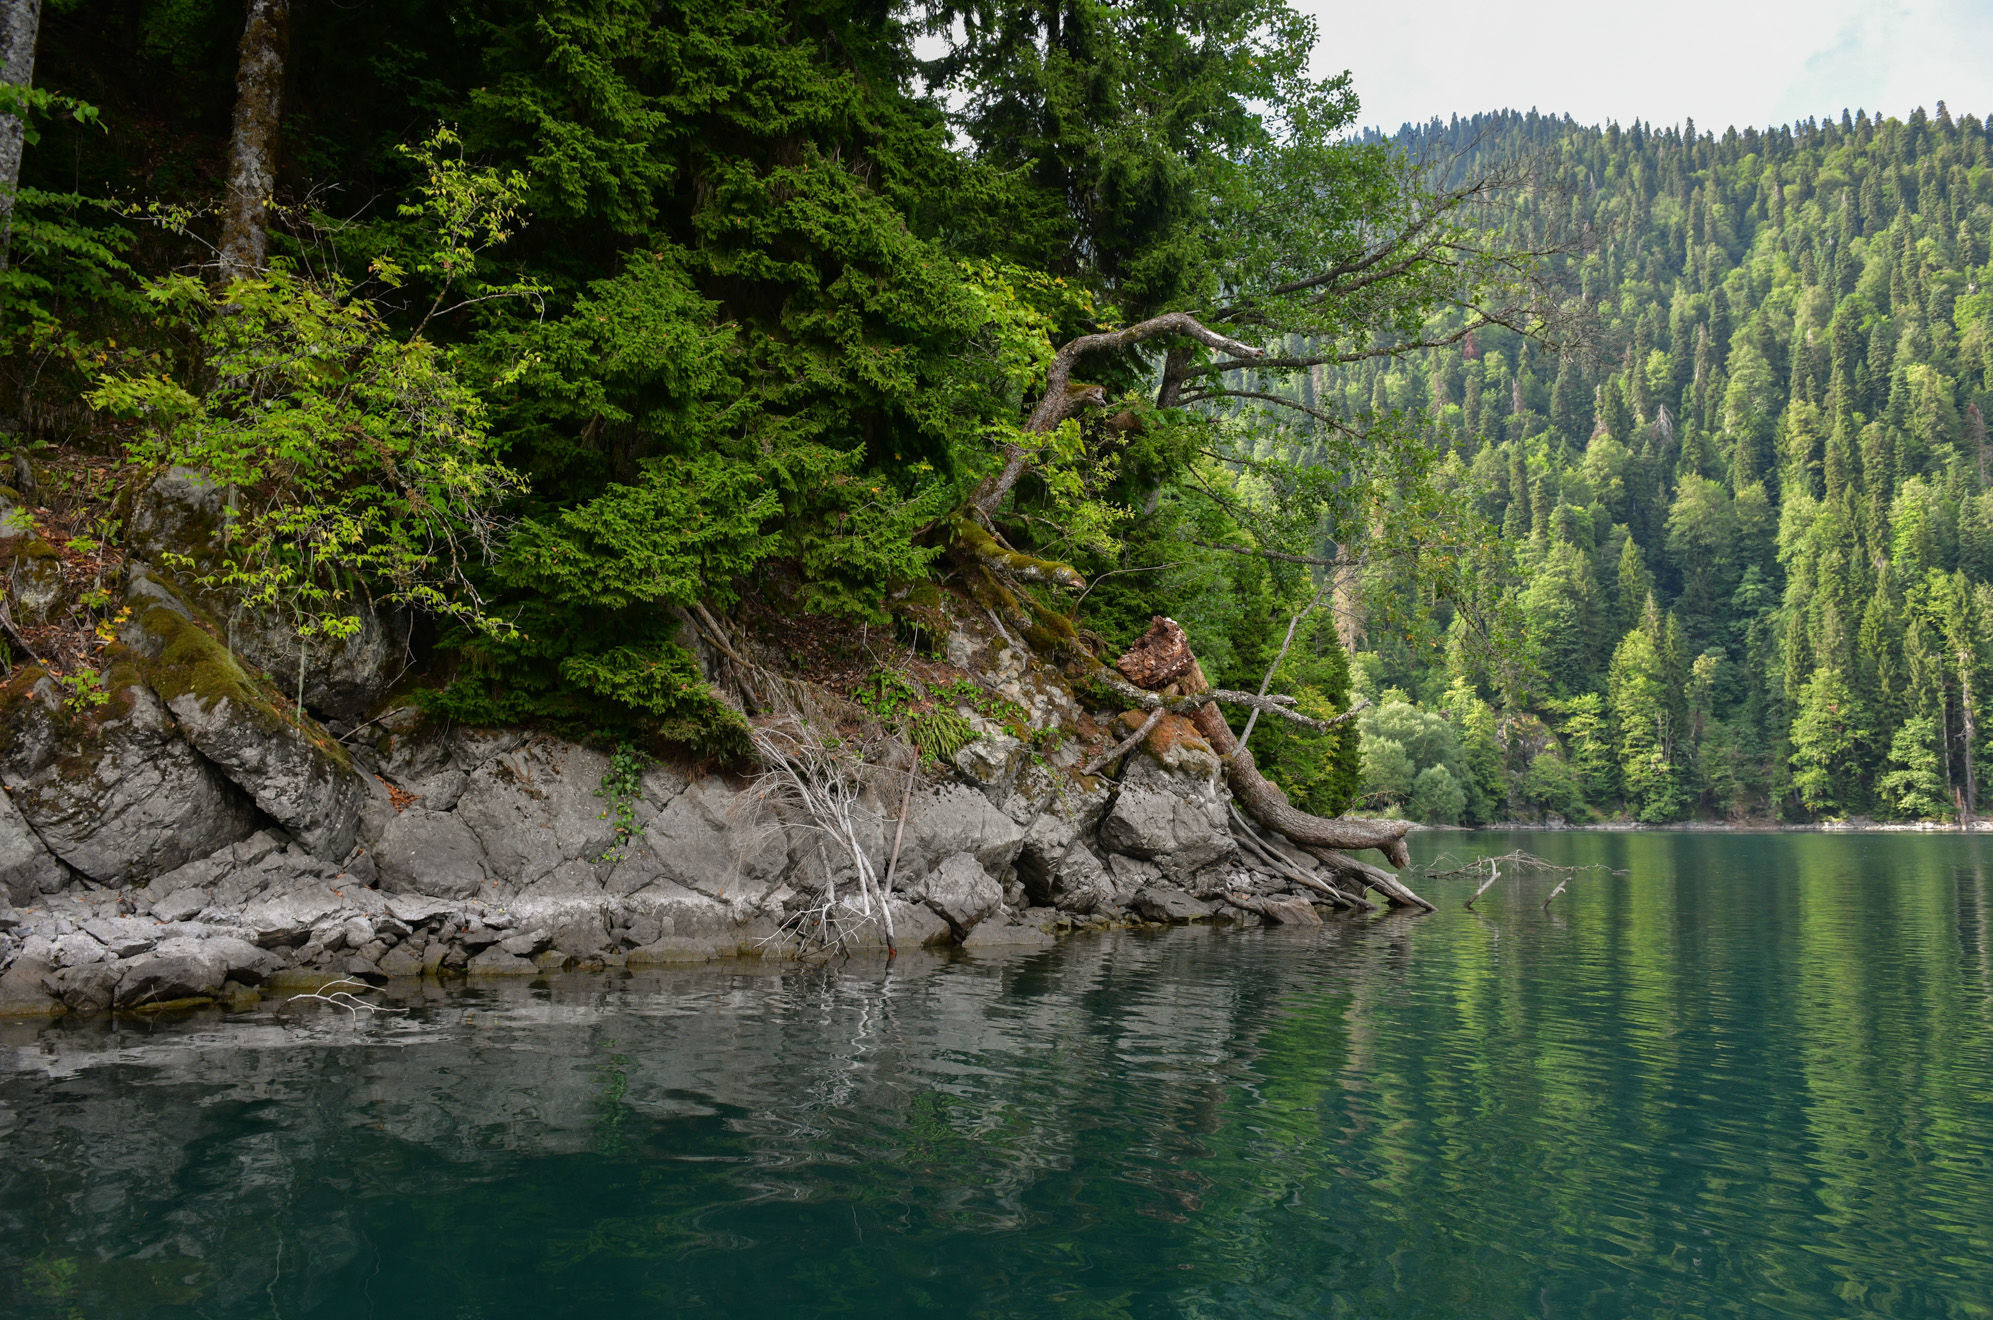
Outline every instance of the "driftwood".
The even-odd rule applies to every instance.
[[[1140,689],[1194,699],[1193,723],[1225,764],[1228,786],[1239,805],[1259,824],[1282,835],[1328,866],[1332,872],[1377,890],[1394,904],[1434,910],[1434,906],[1405,886],[1394,874],[1345,856],[1339,849],[1377,849],[1396,867],[1409,866],[1409,853],[1403,841],[1411,822],[1319,817],[1294,808],[1282,790],[1259,773],[1249,750],[1239,746],[1217,705],[1181,626],[1159,615],[1145,634],[1114,665],[1120,676]],[[1225,694],[1282,714],[1293,698],[1258,697],[1251,694]]]
[[[1517,850],[1507,854],[1478,858],[1463,864],[1450,854],[1444,854],[1427,865],[1421,873],[1429,879],[1447,879],[1464,876],[1478,878],[1482,881],[1464,905],[1470,908],[1502,875],[1502,866],[1507,863],[1512,874],[1527,872],[1558,875],[1560,879],[1543,902],[1545,907],[1566,889],[1571,880],[1583,872],[1610,875],[1626,875],[1627,871],[1612,868],[1603,863],[1561,865],[1524,850]]]

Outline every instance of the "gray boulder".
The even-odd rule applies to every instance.
[[[44,982],[56,970],[45,958],[32,956],[24,951],[0,974],[0,1017],[47,1014],[54,1011],[59,1001],[49,993]]]
[[[226,515],[235,502],[234,491],[192,467],[173,466],[156,478],[136,499],[127,533],[127,548],[148,560],[161,561],[170,555],[184,555],[200,563],[216,549]]]
[[[1028,752],[1021,740],[1006,734],[991,734],[976,739],[959,749],[952,759],[952,764],[964,781],[985,793],[993,803],[1000,803],[1011,793],[1028,758]]]
[[[111,1006],[117,989],[126,970],[116,962],[101,961],[67,966],[44,977],[43,988],[49,996],[60,1001],[68,1010],[80,1012],[100,1011]]]
[[[379,703],[407,664],[408,620],[402,615],[381,610],[362,599],[348,603],[360,626],[353,635],[337,639],[301,638],[287,622],[274,616],[247,614],[237,620],[232,637],[236,651],[246,660],[269,675],[285,692],[297,694],[300,663],[304,665],[303,701],[308,710],[331,720],[358,720]]]
[[[1170,888],[1153,887],[1143,889],[1134,896],[1129,905],[1137,914],[1147,920],[1155,922],[1180,923],[1194,921],[1210,917],[1215,910],[1213,905],[1198,899],[1183,891]]]
[[[185,692],[168,703],[189,741],[252,798],[258,807],[287,828],[301,845],[324,859],[336,861],[352,852],[358,829],[359,808],[366,796],[365,786],[338,744],[319,728],[260,717],[267,713],[225,696],[207,699]]]
[[[5,560],[5,593],[13,618],[20,623],[39,624],[52,621],[64,612],[68,597],[61,559],[54,547],[38,536],[26,536],[11,542]]]
[[[180,737],[159,697],[133,675],[114,689],[108,703],[86,712],[61,711],[51,683],[18,700],[0,699],[0,775],[20,815],[53,855],[100,884],[140,883],[249,834],[254,815],[246,798]]]
[[[229,978],[248,985],[259,984],[283,966],[281,959],[241,939],[213,935],[203,938],[183,936],[164,940],[152,951],[128,961],[116,988],[115,1001],[120,1007],[135,1007],[184,999],[212,997]]]
[[[294,882],[274,885],[242,910],[241,921],[252,933],[252,939],[258,946],[267,948],[298,943],[329,918],[347,909],[344,898],[323,882],[302,879]],[[154,915],[163,915],[155,904]]]
[[[494,945],[475,955],[468,961],[467,972],[477,975],[510,975],[531,974],[539,970],[532,961],[508,952],[501,947]]]
[[[1091,912],[1111,901],[1115,886],[1102,864],[1079,837],[1068,820],[1049,811],[1031,822],[1015,862],[1017,877],[1032,903],[1072,912]]]
[[[910,802],[902,867],[919,871],[933,867],[943,859],[962,853],[971,853],[987,873],[1000,877],[1015,864],[1025,838],[1025,829],[993,805],[984,794],[962,785],[947,785],[935,790],[915,792]]]
[[[522,887],[533,885],[567,863],[584,862],[592,866],[609,854],[617,838],[610,802],[596,793],[608,767],[608,758],[600,752],[552,739],[538,739],[522,748],[488,758],[464,778],[453,815],[476,835],[492,874]],[[655,809],[641,799],[634,804],[637,829],[643,827]],[[447,772],[424,782],[447,790]]]
[[[1047,946],[1053,943],[1053,936],[1042,928],[1032,924],[991,920],[979,924],[962,942],[962,947],[969,950],[1034,948]]]
[[[17,905],[28,905],[41,895],[57,892],[67,879],[68,869],[54,857],[22,817],[7,794],[0,791],[0,896]]]
[[[166,702],[186,739],[305,847],[330,861],[342,860],[353,848],[366,787],[344,748],[312,720],[298,716],[281,697],[246,674],[229,649],[185,613],[165,603],[143,604],[124,638],[145,656],[144,672],[154,691]]]
[[[781,823],[756,812],[754,805],[713,777],[691,782],[662,808],[644,829],[645,841],[662,877],[684,888],[730,904],[759,904],[786,872],[789,864],[788,843]]]
[[[1137,757],[1099,828],[1100,844],[1110,851],[1155,864],[1172,882],[1183,883],[1194,873],[1235,855],[1238,847],[1231,834],[1222,790],[1211,780],[1165,772],[1146,757]]]
[[[998,911],[1002,903],[1002,889],[973,854],[965,852],[946,857],[922,882],[919,892],[928,907],[946,921],[958,940],[965,938],[977,925]]]
[[[105,948],[113,958],[128,958],[150,950],[158,944],[154,923],[139,918],[100,917],[83,923],[83,930]]]
[[[450,816],[412,808],[398,815],[386,828],[374,854],[383,884],[393,891],[442,898],[463,899],[476,896],[487,881],[484,855],[476,835],[464,824]]]
[[[408,622],[359,600],[352,606],[361,626],[352,638],[301,640],[286,620],[239,609],[230,623],[232,646],[245,660],[271,676],[285,693],[297,694],[300,663],[304,669],[304,703],[311,712],[344,719],[358,718],[381,699],[403,666]],[[128,545],[142,557],[159,564],[170,555],[185,555],[203,569],[215,556],[227,511],[235,502],[235,492],[190,467],[173,467],[159,477],[137,499],[128,531]],[[218,614],[228,611],[224,601],[204,600]]]
[[[1306,899],[1298,897],[1283,898],[1261,898],[1260,903],[1261,913],[1269,923],[1279,925],[1318,926],[1322,924],[1321,918],[1312,905]]]

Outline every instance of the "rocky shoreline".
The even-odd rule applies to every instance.
[[[568,969],[791,956],[801,873],[822,863],[812,838],[756,800],[757,787],[652,765],[626,809],[630,833],[621,839],[597,790],[609,763],[603,752],[524,732],[456,730],[441,736],[385,734],[382,747],[357,754],[374,789],[354,804],[352,849],[336,864],[285,829],[269,823],[140,883],[102,883],[61,869],[7,798],[0,812],[12,906],[0,912],[0,1015],[30,1015],[252,1000],[260,994],[414,976],[526,975]],[[1058,931],[1223,918],[1282,924],[1318,922],[1318,913],[1290,883],[1241,866],[1216,783],[1141,758],[1116,783],[1060,784],[1061,775],[1027,763],[1015,741],[992,736],[963,750],[950,774],[911,793],[892,904],[897,945],[1015,946],[1048,943]],[[884,870],[900,794],[869,791],[865,819]],[[885,927],[847,899],[843,915],[857,927],[849,944],[884,949]],[[127,829],[128,852],[159,855],[159,842]],[[203,822],[209,829],[241,819],[233,812]]]
[[[174,469],[138,497],[116,582],[125,606],[93,692],[47,661],[15,666],[0,694],[0,1015],[151,1009],[330,983],[797,955],[827,920],[842,929],[841,946],[886,946],[885,914],[846,873],[852,867],[767,784],[654,761],[615,777],[606,752],[533,731],[452,727],[387,698],[406,651],[406,624],[365,611],[357,634],[304,660],[294,638],[182,583],[210,550],[227,492]],[[860,763],[851,831],[877,876],[893,875],[887,906],[897,947],[1036,945],[1065,929],[1218,919],[1310,925],[1330,884],[1320,861],[1269,832],[1240,844],[1218,755],[1184,718],[1171,716],[1099,776],[1079,767],[1116,717],[1085,712],[1059,670],[976,612],[939,610],[934,618],[946,667],[1017,714],[1011,731],[965,704],[956,713],[977,735],[944,763]],[[58,619],[83,584],[63,579],[58,558],[20,514],[0,518],[12,620]]]

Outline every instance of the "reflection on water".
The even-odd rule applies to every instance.
[[[854,962],[835,969],[676,972],[410,993],[404,1013],[354,1022],[333,1011],[0,1026],[0,1313],[10,1316],[432,1317],[829,1314],[991,1316],[1987,1316],[1993,1301],[1993,844],[1948,836],[1428,835],[1423,855],[1531,849],[1566,861],[1605,861],[1629,876],[1580,879],[1546,911],[1547,882],[1505,879],[1468,913],[1461,882],[1433,884],[1442,912],[1297,932],[1179,931],[1076,939],[1030,955]]]

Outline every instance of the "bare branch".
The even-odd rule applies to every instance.
[[[1058,350],[1049,369],[1044,393],[1023,430],[1031,434],[1051,433],[1088,395],[1070,390],[1072,372],[1079,359],[1090,353],[1120,350],[1169,334],[1188,337],[1214,350],[1231,355],[1233,360],[1251,361],[1263,355],[1263,350],[1210,330],[1189,313],[1175,312],[1160,315],[1121,329],[1078,337]],[[1031,464],[1031,453],[1015,443],[1004,446],[1005,467],[982,483],[971,497],[970,505],[989,518]]]
[[[1082,776],[1090,776],[1096,774],[1105,766],[1141,744],[1155,727],[1168,712],[1162,705],[1158,705],[1132,734],[1102,753],[1082,769]]]

